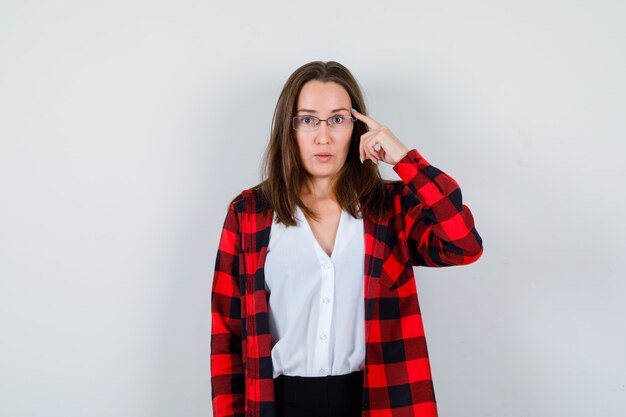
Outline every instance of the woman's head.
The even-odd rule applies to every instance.
[[[317,180],[324,184],[335,179],[344,165],[350,148],[353,128],[353,118],[351,114],[351,100],[346,90],[340,85],[332,81],[311,80],[304,84],[299,93],[292,125],[299,158],[308,179],[312,182]]]
[[[299,205],[306,214],[315,215],[302,204],[300,194],[304,185],[314,177],[326,177],[331,180],[332,191],[341,206],[355,216],[361,211],[361,207],[366,209],[373,192],[381,188],[381,180],[376,165],[369,163],[361,164],[359,157],[360,136],[367,132],[367,126],[358,120],[352,125],[351,107],[366,115],[362,92],[356,80],[347,68],[334,61],[314,61],[302,66],[292,73],[286,82],[279,97],[274,113],[271,135],[265,155],[263,181],[260,185],[270,204],[275,210],[280,221],[287,225],[295,225],[295,206]],[[293,121],[296,116],[316,116],[320,121],[316,129],[311,127],[312,117]],[[326,121],[333,116],[340,116],[336,119],[330,119],[330,123],[341,121],[341,125],[329,126]],[[328,153],[331,157],[322,157]]]

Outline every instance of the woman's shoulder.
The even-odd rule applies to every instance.
[[[406,183],[401,180],[383,180],[383,186],[385,190],[385,201],[386,199],[385,207],[388,214],[393,215],[401,214],[407,207],[419,204],[419,200],[416,195]]]
[[[403,192],[406,185],[402,180],[394,180],[384,179],[383,182],[383,186],[386,192],[387,192],[389,196],[401,195]]]
[[[241,211],[250,210],[257,212],[263,209],[267,206],[267,201],[264,196],[263,190],[261,184],[258,184],[252,187],[244,189],[232,199],[229,205],[234,207],[236,211]]]

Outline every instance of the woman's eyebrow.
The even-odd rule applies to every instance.
[[[298,114],[300,112],[317,113],[319,113],[315,110],[307,109],[301,109],[297,110]],[[331,113],[337,112],[342,110],[349,111],[347,108],[339,108],[331,111]]]

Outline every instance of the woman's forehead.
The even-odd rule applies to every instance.
[[[342,110],[348,111],[351,106],[351,100],[346,90],[340,85],[334,82],[322,82],[317,80],[313,80],[305,84],[302,88],[298,98],[297,111],[324,112],[332,112]]]

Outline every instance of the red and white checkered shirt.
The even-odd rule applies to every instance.
[[[383,219],[364,217],[365,244],[364,277],[365,337],[366,351],[362,406],[362,417],[430,417],[437,416],[431,373],[412,266],[437,267],[470,264],[482,255],[482,240],[475,228],[471,211],[462,202],[461,190],[455,180],[430,164],[414,148],[392,168],[402,180],[384,182],[391,203]],[[260,203],[261,195],[258,190],[249,189],[242,192],[229,207],[220,238],[212,287],[211,376],[213,415],[217,417],[275,417],[268,306],[264,280],[264,266],[273,218],[273,211]]]

